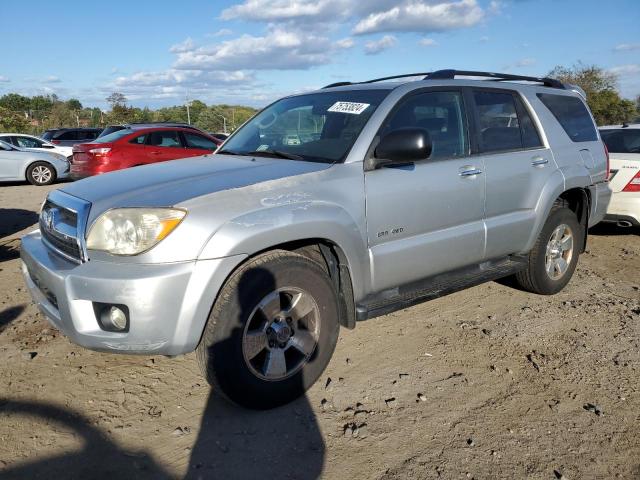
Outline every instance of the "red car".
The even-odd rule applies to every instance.
[[[129,128],[117,131],[94,140],[90,143],[77,144],[73,148],[73,158],[70,175],[73,179],[77,179],[121,169],[153,163],[213,153],[222,142],[212,136],[194,129],[170,127],[147,127],[145,128]]]

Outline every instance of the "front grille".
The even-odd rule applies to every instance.
[[[84,260],[81,244],[84,233],[84,224],[88,210],[88,204],[81,200],[58,191],[54,191],[49,195],[42,208],[39,220],[40,230],[45,243],[56,252],[79,262]]]

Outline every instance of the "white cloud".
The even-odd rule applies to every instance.
[[[183,41],[170,47],[169,51],[172,53],[182,53],[191,51],[195,49],[195,42],[190,38],[188,38]]]
[[[233,34],[233,32],[232,30],[227,28],[223,28],[209,35],[215,37],[228,36]]]
[[[347,49],[352,48],[355,44],[354,40],[349,37],[336,41],[335,46],[341,49]]]
[[[610,68],[607,71],[617,76],[618,80],[619,91],[623,97],[636,99],[640,92],[640,64],[624,64],[626,65],[621,65]]]
[[[235,5],[224,10],[220,16],[222,20],[240,19],[253,21],[274,22],[280,22],[290,20],[308,20],[332,16],[345,12],[345,7],[349,7],[350,2],[343,0],[317,0],[313,1],[303,0],[246,0],[241,4]]]
[[[484,18],[484,12],[475,0],[464,0],[433,3],[419,0],[411,0],[384,11],[371,13],[357,23],[353,30],[355,34],[362,34],[380,32],[436,32],[474,26]]]
[[[515,67],[520,68],[528,66],[530,66],[536,63],[536,60],[532,58],[525,58],[518,60],[514,65]]]
[[[8,77],[1,75],[0,76],[0,83],[6,83],[10,82],[10,79]]]
[[[623,65],[610,68],[608,71],[609,72],[622,77],[627,76],[640,74],[640,64],[626,64],[628,65]]]
[[[365,45],[365,53],[368,55],[375,55],[395,46],[397,44],[397,40],[394,36],[390,35],[386,35],[379,39],[379,40],[367,42]]]
[[[431,38],[424,38],[419,41],[419,45],[427,47],[436,46],[439,44],[433,39]]]
[[[622,52],[640,50],[640,43],[634,43],[630,44],[628,43],[625,43],[615,46],[613,50],[618,52]]]
[[[478,41],[480,42],[478,43],[487,43],[489,41],[489,37],[487,36],[483,36],[481,37],[480,37]]]
[[[50,84],[55,83],[61,83],[61,79],[59,77],[52,75],[50,75],[42,79],[42,83],[46,83]]]
[[[238,70],[272,70],[305,69],[315,66],[329,63],[338,51],[353,46],[350,42],[339,41],[333,44],[328,38],[309,33],[272,28],[263,36],[243,35],[235,39],[224,41],[218,44],[178,53],[174,67],[178,69],[219,71]]]

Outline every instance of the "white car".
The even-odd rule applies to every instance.
[[[600,127],[600,134],[607,147],[610,157],[610,175],[609,180],[613,193],[604,221],[613,222],[623,227],[640,227],[640,124],[621,125]]]
[[[9,181],[22,181],[26,180],[32,184],[37,186],[48,185],[59,179],[67,178],[69,176],[70,164],[67,158],[60,154],[49,151],[37,151],[20,148],[0,140],[0,182]]]
[[[68,158],[73,155],[73,147],[56,145],[46,140],[30,135],[24,134],[4,133],[0,133],[0,140],[23,149],[52,152],[63,155]]]

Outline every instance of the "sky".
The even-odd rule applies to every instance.
[[[640,0],[406,0],[185,0],[178,2],[108,0],[99,2],[34,0],[2,0],[0,42],[4,47],[0,68],[0,95],[11,92],[29,95],[56,93],[62,99],[77,98],[86,106],[108,107],[105,98],[114,91],[124,93],[131,105],[151,108],[180,104],[196,98],[207,103],[243,104],[259,107],[287,94],[315,89],[336,81],[355,81],[403,73],[432,71],[445,68],[505,72],[538,76],[547,74],[555,65],[595,64],[618,75],[620,94],[631,99],[640,94]]]

